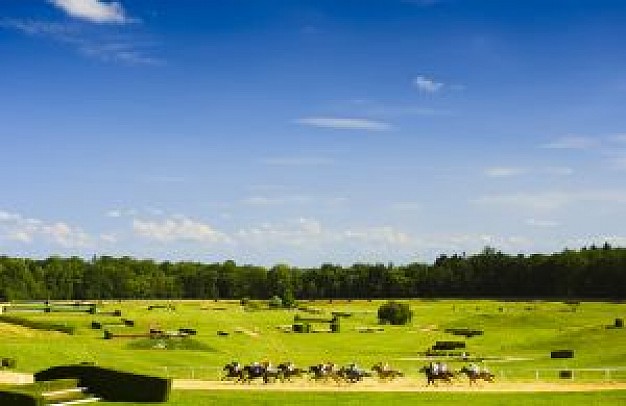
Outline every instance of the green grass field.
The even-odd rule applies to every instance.
[[[216,379],[221,375],[221,366],[235,359],[243,363],[267,359],[275,363],[286,360],[305,366],[328,360],[341,364],[355,361],[366,367],[383,360],[417,377],[417,369],[427,362],[417,356],[439,340],[465,340],[442,331],[451,327],[466,327],[484,330],[484,335],[466,339],[468,353],[488,359],[486,363],[499,379],[516,380],[555,379],[559,369],[576,368],[575,380],[596,379],[626,380],[626,371],[616,370],[626,365],[626,329],[605,328],[616,318],[626,316],[626,304],[584,302],[575,306],[558,302],[505,302],[487,301],[411,300],[410,304],[414,312],[413,323],[407,326],[385,326],[383,332],[363,333],[356,330],[361,327],[377,327],[376,311],[381,302],[346,301],[302,303],[322,311],[321,317],[329,318],[331,310],[347,312],[353,315],[342,320],[339,334],[319,333],[301,334],[281,332],[276,326],[292,324],[295,314],[308,315],[300,311],[288,310],[268,310],[246,311],[236,302],[191,301],[175,302],[176,310],[172,312],[161,309],[148,310],[149,302],[106,303],[100,307],[104,310],[121,309],[123,318],[135,320],[136,327],[110,327],[110,332],[145,333],[151,326],[173,331],[182,327],[198,329],[192,345],[177,345],[189,349],[167,350],[160,344],[124,338],[103,340],[103,330],[91,330],[91,321],[116,321],[120,318],[80,313],[25,313],[20,316],[76,326],[76,335],[32,330],[0,323],[0,356],[15,357],[20,371],[32,372],[54,365],[90,361],[102,366],[170,377]],[[566,360],[550,359],[550,350],[573,349],[576,357]],[[454,369],[464,364],[450,359],[449,363]],[[217,330],[228,332],[229,336],[218,336]],[[322,323],[318,328],[328,328]]]
[[[135,327],[110,327],[109,331],[123,333],[146,333],[150,327],[173,331],[184,327],[198,330],[193,342],[171,344],[166,341],[124,338],[105,340],[103,330],[91,329],[91,321],[119,322],[120,318],[82,313],[9,313],[36,320],[44,320],[77,327],[75,335],[42,331],[0,323],[0,356],[16,358],[18,371],[33,372],[52,366],[87,361],[106,367],[173,378],[218,380],[224,363],[236,360],[245,363],[264,360],[278,362],[290,360],[303,367],[329,360],[341,365],[354,361],[366,368],[381,360],[407,373],[410,379],[422,379],[417,369],[429,362],[419,355],[440,340],[465,341],[470,355],[482,358],[500,382],[559,382],[558,372],[563,369],[574,369],[574,382],[626,382],[626,329],[608,328],[616,318],[626,317],[626,304],[586,302],[577,305],[558,302],[517,302],[450,300],[410,300],[414,315],[412,324],[405,326],[385,326],[382,332],[365,333],[358,331],[364,327],[379,327],[375,311],[383,301],[321,301],[300,303],[322,312],[317,316],[294,310],[246,310],[234,301],[176,301],[174,312],[161,309],[148,310],[148,305],[160,302],[132,301],[103,303],[99,308],[104,311],[121,310],[123,318],[135,320]],[[169,404],[178,406],[245,403],[266,404],[331,404],[364,405],[432,401],[443,405],[469,401],[481,405],[626,404],[626,393],[621,391],[584,393],[497,393],[348,393],[214,392],[174,391]],[[322,333],[299,334],[282,332],[278,327],[292,324],[294,316],[330,318],[332,311],[351,313],[342,322],[339,334]],[[460,327],[484,330],[484,335],[467,339],[444,332],[446,328]],[[574,359],[550,359],[550,350],[571,349],[575,351]],[[455,358],[446,361],[454,370],[467,363]],[[218,336],[217,331],[228,332],[227,336]],[[324,323],[317,328],[329,328]]]
[[[261,405],[309,405],[314,406],[333,405],[358,406],[381,405],[390,406],[394,405],[429,404],[440,406],[457,406],[461,404],[466,404],[480,406],[522,406],[533,405],[542,406],[597,405],[607,406],[626,404],[626,391],[595,392],[579,393],[516,393],[512,394],[488,393],[465,393],[461,394],[435,393],[281,393],[256,393],[231,391],[225,392],[204,392],[187,391],[183,392],[174,392],[168,405],[175,406],[199,406],[248,404]],[[153,404],[107,403],[97,403],[100,405],[149,406]]]

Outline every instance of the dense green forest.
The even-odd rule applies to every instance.
[[[351,298],[465,297],[554,298],[605,298],[618,299],[626,297],[626,248],[614,248],[606,244],[602,247],[592,247],[551,254],[508,255],[488,247],[476,255],[441,255],[431,264],[414,263],[398,266],[391,264],[356,264],[346,267],[330,264],[308,269],[279,265],[270,268],[248,265],[239,265],[232,261],[208,264],[192,262],[158,262],[131,258],[95,257],[90,260],[74,257],[68,258],[52,257],[40,260],[0,256],[0,298],[7,300],[51,299],[168,298],[235,299],[243,298],[265,299],[276,295],[286,299]]]

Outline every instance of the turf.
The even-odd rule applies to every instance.
[[[518,393],[514,394],[486,393],[451,394],[443,393],[292,393],[285,393],[214,392],[177,391],[172,394],[168,406],[249,405],[309,405],[314,406],[333,405],[358,406],[381,405],[389,406],[394,405],[427,404],[442,406],[457,406],[461,404],[469,404],[473,406],[519,406],[534,405],[541,406],[600,405],[605,406],[626,404],[626,391],[591,392],[585,393]],[[114,406],[146,406],[159,404],[105,403],[97,403],[101,405]]]

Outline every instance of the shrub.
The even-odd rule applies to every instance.
[[[274,296],[269,300],[268,305],[271,308],[279,308],[283,307],[283,300],[278,296]]]
[[[403,325],[408,323],[411,321],[413,313],[408,304],[393,301],[389,301],[379,307],[378,312],[378,318],[380,323],[382,324]]]
[[[171,387],[171,380],[167,379],[124,372],[87,365],[74,365],[70,366],[61,366],[53,367],[35,374],[35,382],[67,378],[75,378],[79,380],[79,385],[87,388],[88,392],[111,402],[167,402]]]

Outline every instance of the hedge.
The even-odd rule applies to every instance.
[[[86,387],[88,392],[109,402],[167,402],[171,388],[171,379],[148,376],[114,370],[91,365],[72,365],[52,367],[35,374],[35,382],[66,378],[78,378],[79,386]]]
[[[40,398],[32,394],[22,393],[18,392],[14,392],[10,390],[0,390],[0,405],[23,406],[42,406],[43,402]]]
[[[2,390],[0,390],[0,405],[15,406],[43,406],[47,404],[47,402],[42,396],[42,392],[49,391],[58,390],[76,387],[78,381],[69,379],[46,382],[23,385]]]
[[[40,321],[32,320],[20,317],[5,315],[0,315],[0,322],[3,322],[11,324],[18,325],[29,328],[39,330],[52,331],[56,331],[72,335],[75,333],[75,327],[66,325],[53,323],[45,321]]]

